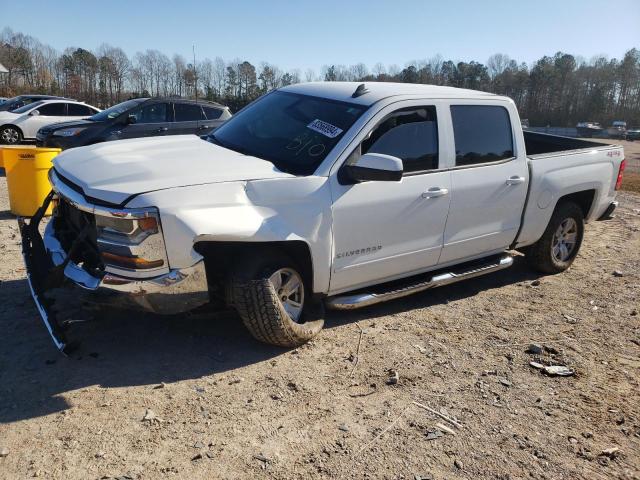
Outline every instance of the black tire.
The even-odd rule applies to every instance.
[[[20,129],[12,125],[1,127],[0,132],[0,143],[5,144],[12,145],[16,145],[21,143],[23,138]]]
[[[583,239],[584,231],[584,216],[581,208],[576,204],[572,202],[563,202],[558,205],[554,211],[547,227],[541,238],[537,242],[526,249],[525,253],[528,263],[537,270],[544,273],[554,274],[562,272],[568,269],[575,259],[578,253]],[[575,222],[575,243],[572,250],[569,251],[567,255],[558,254],[554,254],[554,249],[555,237],[558,232],[561,225],[571,225],[571,221]]]
[[[231,278],[231,300],[242,321],[253,337],[264,343],[285,347],[297,347],[307,342],[317,335],[324,326],[323,309],[313,302],[308,287],[300,270],[290,258],[277,253],[273,255],[266,254],[249,258],[240,264]],[[302,280],[302,286],[304,293],[302,304],[302,313],[297,322],[288,314],[270,278],[274,273],[284,269],[296,272]]]

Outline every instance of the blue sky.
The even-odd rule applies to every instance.
[[[251,1],[233,0],[224,2],[181,0],[177,1],[113,0],[99,2],[70,0],[60,1],[0,0],[0,29],[6,27],[32,35],[60,50],[73,45],[95,50],[103,42],[123,48],[129,55],[151,48],[170,55],[179,53],[190,59],[194,43],[198,58],[221,56],[226,60],[245,59],[257,65],[261,60],[273,63],[284,69],[299,68],[303,73],[308,67],[320,71],[322,65],[364,63],[370,67],[379,62],[404,66],[407,62],[440,54],[447,59],[485,62],[492,53],[504,53],[520,61],[531,62],[546,54],[551,55],[560,50],[587,58],[600,54],[620,58],[628,48],[640,47],[640,0],[617,0],[611,3],[601,0],[532,0],[525,3],[517,0],[435,1],[403,0],[387,1],[379,0]]]

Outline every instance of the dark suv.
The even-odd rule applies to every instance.
[[[227,107],[213,102],[155,98],[139,98],[123,102],[83,120],[53,124],[42,128],[37,132],[36,139],[37,146],[54,147],[65,149],[107,141],[154,136],[188,134],[207,135],[232,115]]]
[[[50,99],[66,99],[62,97],[48,95],[20,95],[15,97],[7,99],[4,102],[0,103],[0,111],[13,111],[17,109],[32,103],[38,101]]]

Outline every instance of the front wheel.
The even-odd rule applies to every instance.
[[[313,307],[303,276],[295,264],[283,255],[270,259],[258,259],[246,262],[236,270],[231,283],[231,300],[245,326],[256,339],[265,343],[286,347],[295,347],[306,343],[319,333],[325,322]]]
[[[22,136],[20,130],[13,126],[4,126],[0,131],[0,141],[5,144],[14,145],[18,144],[22,140]]]
[[[526,249],[526,258],[531,266],[544,273],[559,273],[568,269],[576,258],[582,242],[584,231],[584,217],[581,209],[576,203],[569,202],[558,205],[555,210],[544,233],[537,243]]]

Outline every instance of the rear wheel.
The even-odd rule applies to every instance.
[[[16,127],[12,126],[4,126],[0,131],[0,141],[4,144],[14,145],[20,143],[22,139],[22,135],[20,130]]]
[[[309,297],[309,292],[300,269],[287,256],[279,255],[269,258],[265,256],[246,261],[238,267],[231,282],[231,299],[234,306],[247,329],[257,340],[270,344],[286,347],[296,347],[307,342],[320,332],[325,322]]]
[[[537,243],[527,248],[526,257],[530,265],[543,273],[559,273],[569,268],[575,259],[581,246],[584,232],[584,219],[582,210],[576,203],[568,202],[557,206],[543,235]]]

